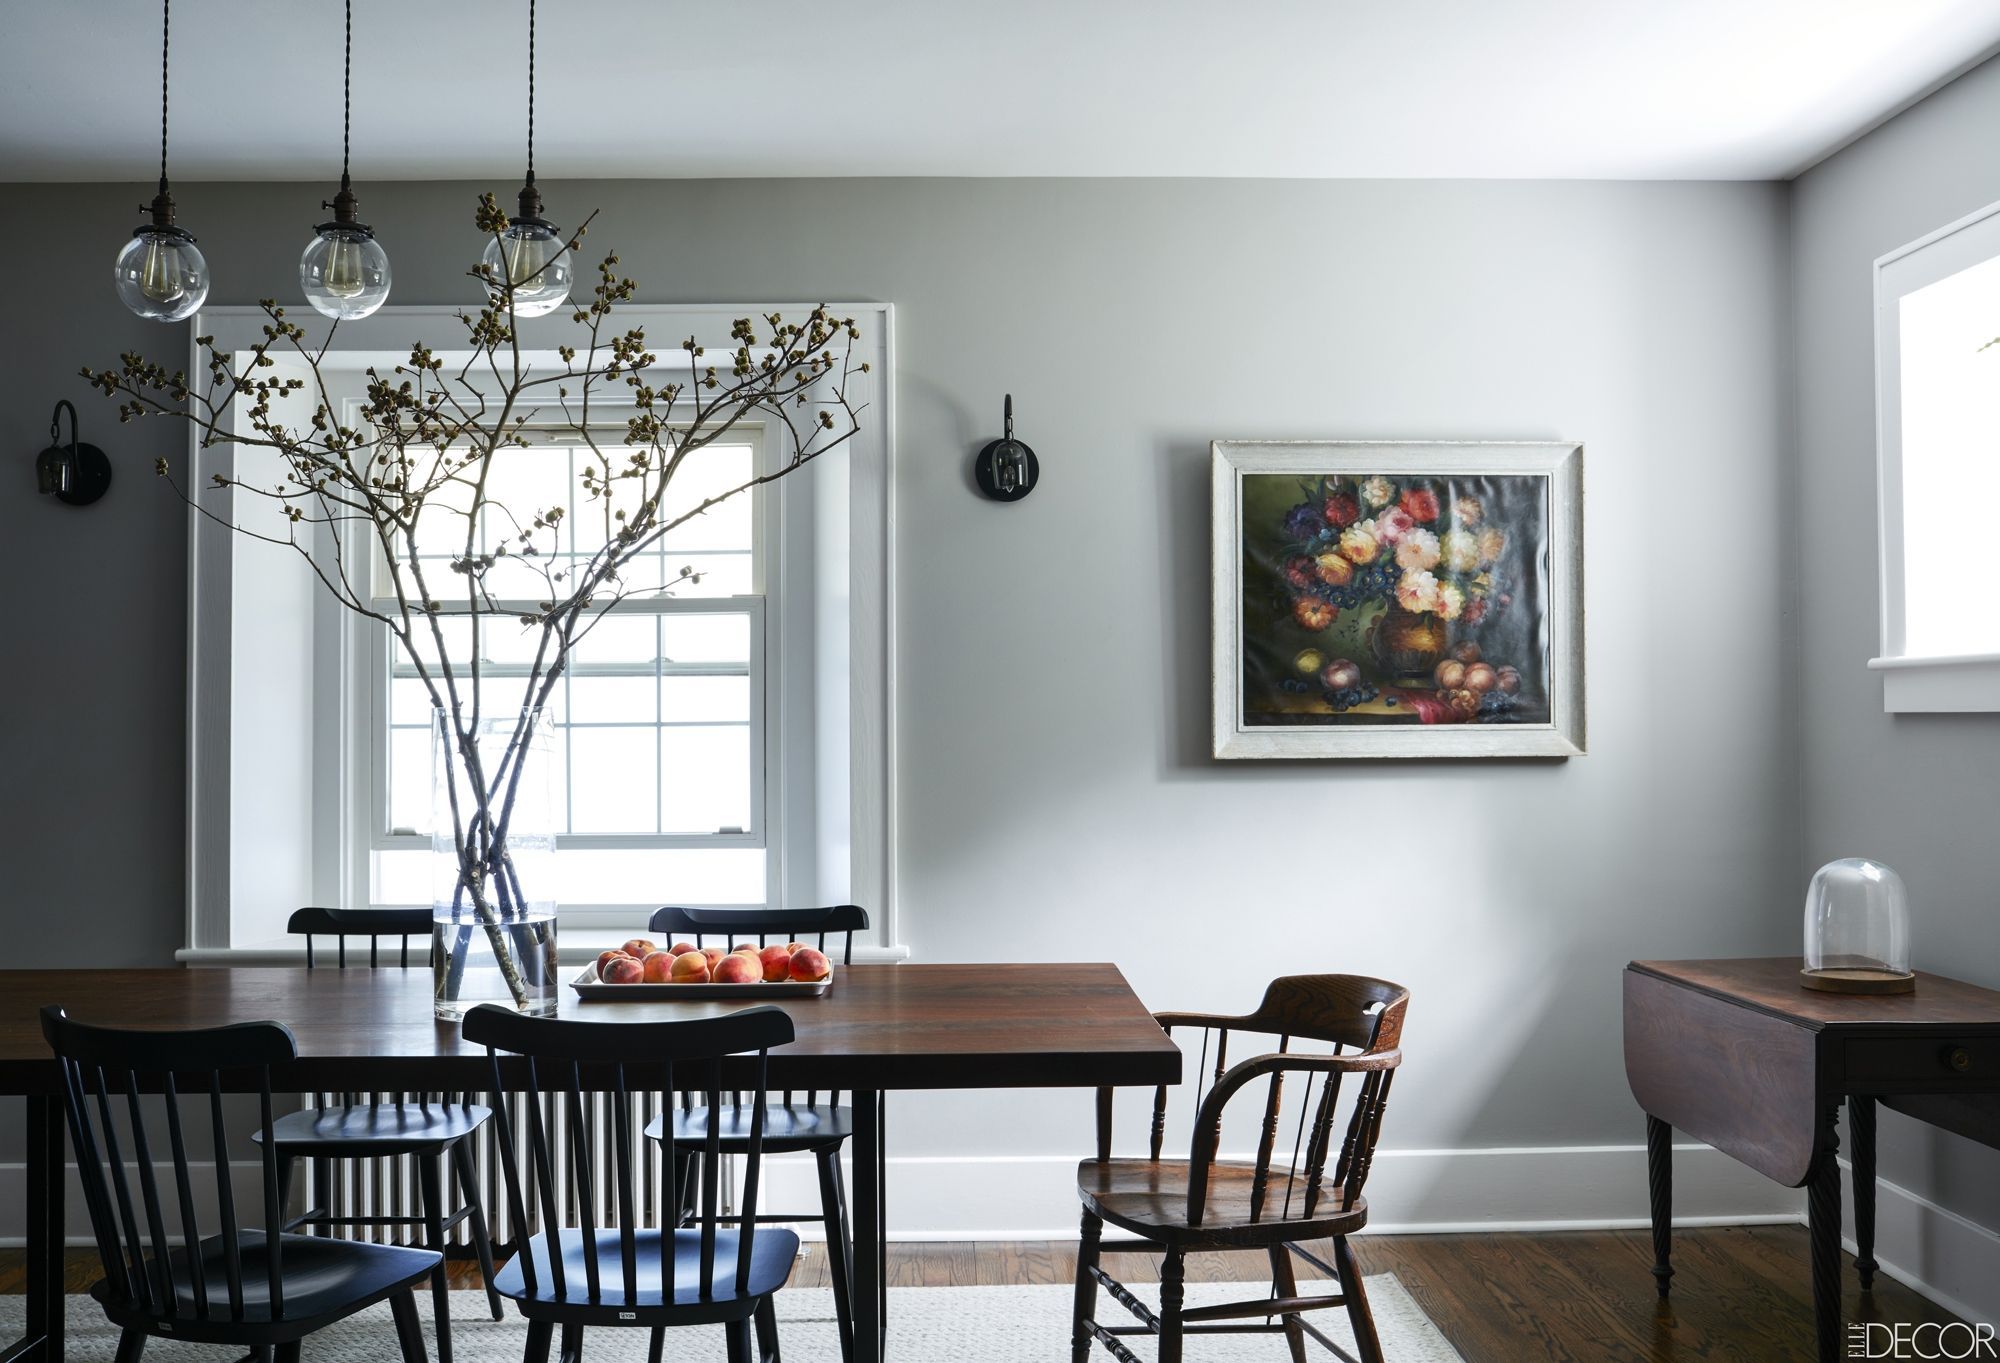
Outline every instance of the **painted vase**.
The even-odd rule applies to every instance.
[[[1438,614],[1427,612],[1411,612],[1393,603],[1371,628],[1371,641],[1375,659],[1384,672],[1398,678],[1428,677],[1445,655],[1448,644],[1446,624]]]

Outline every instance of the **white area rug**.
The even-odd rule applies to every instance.
[[[890,1288],[888,1359],[900,1363],[1068,1363],[1072,1288],[1059,1286]],[[1387,1363],[1463,1363],[1456,1352],[1391,1274],[1365,1279]],[[800,1288],[779,1292],[780,1342],[785,1363],[838,1363],[839,1351],[830,1295],[822,1289]],[[491,1322],[482,1293],[460,1291],[451,1294],[454,1363],[508,1363],[521,1357],[525,1329],[508,1302],[509,1319]],[[307,1339],[303,1352],[304,1363],[396,1363],[398,1357],[388,1308],[380,1306]],[[1187,1363],[1289,1363],[1283,1335],[1190,1336],[1185,1353]],[[66,1358],[84,1363],[110,1363],[118,1337],[90,1297],[69,1297]],[[644,1363],[648,1332],[640,1329],[590,1329],[583,1340],[586,1363]],[[723,1363],[726,1355],[720,1330],[692,1327],[668,1332],[667,1363]],[[146,1363],[225,1363],[241,1353],[154,1338],[145,1346]],[[1239,1299],[1257,1290],[1252,1284],[1188,1284],[1188,1305]],[[24,1313],[23,1297],[0,1297],[0,1329],[7,1340],[18,1336]],[[1344,1311],[1314,1312],[1314,1323],[1352,1352]],[[432,1361],[436,1359],[428,1293],[417,1294]],[[1127,1313],[1100,1293],[1100,1320],[1127,1324]],[[1147,1337],[1127,1337],[1136,1354],[1151,1360],[1157,1351]],[[1157,1306],[1156,1288],[1135,1285],[1135,1292]],[[1109,1363],[1110,1355],[1100,1345],[1093,1347],[1093,1363]],[[1301,1282],[1307,1294],[1332,1289],[1325,1283]],[[1309,1340],[1310,1355],[1331,1359],[1324,1349]]]

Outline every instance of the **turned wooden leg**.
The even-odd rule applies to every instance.
[[[1841,1187],[1837,1160],[1838,1138],[1836,1121],[1838,1102],[1829,1107],[1824,1122],[1824,1144],[1808,1183],[1809,1228],[1817,1352],[1820,1363],[1838,1363],[1841,1346],[1840,1310],[1841,1304]]]
[[[1878,1264],[1874,1257],[1876,1173],[1876,1101],[1871,1097],[1857,1097],[1848,1100],[1849,1124],[1853,1147],[1851,1157],[1854,1222],[1857,1244],[1856,1265],[1862,1292],[1871,1291]]]
[[[1352,1253],[1347,1237],[1338,1236],[1333,1239],[1334,1262],[1338,1274],[1351,1328],[1354,1335],[1361,1363],[1384,1363],[1384,1358],[1360,1271]]]
[[[1298,1291],[1290,1247],[1284,1244],[1277,1244],[1268,1248],[1274,1288],[1279,1297],[1297,1297]],[[1293,1363],[1307,1363],[1304,1330],[1297,1313],[1281,1317]]]
[[[1671,1266],[1672,1128],[1666,1123],[1648,1113],[1646,1126],[1651,1223],[1655,1262],[1652,1270],[1660,1298],[1668,1298],[1673,1271]]]
[[[1087,1210],[1082,1215],[1077,1261],[1073,1310],[1072,1343],[1072,1363],[1087,1363],[1094,1338],[1091,1328],[1095,1310],[1097,1282],[1091,1271],[1097,1264],[1100,1253],[1102,1222],[1100,1217]]]

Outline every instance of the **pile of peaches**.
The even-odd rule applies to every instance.
[[[599,981],[609,984],[714,983],[743,985],[786,982],[818,982],[829,978],[832,966],[823,951],[799,942],[760,947],[754,944],[738,944],[728,951],[715,947],[700,948],[682,941],[664,949],[645,938],[636,938],[599,955],[596,970]]]

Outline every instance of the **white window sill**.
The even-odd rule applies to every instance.
[[[1885,713],[2000,713],[2000,654],[1970,654],[1966,655],[1877,657],[1870,660],[1867,667],[1882,674]]]
[[[221,948],[183,948],[176,952],[176,962],[194,966],[303,966],[305,955],[303,945],[277,943]],[[628,931],[588,928],[558,931],[558,956],[560,964],[581,966],[593,960],[600,952],[620,945],[634,935]],[[908,945],[885,946],[857,941],[852,952],[855,964],[898,963],[909,959],[912,953]],[[358,939],[349,946],[350,962],[366,967],[366,942]],[[384,940],[380,955],[386,965],[395,964],[395,949],[390,939]],[[323,963],[333,960],[330,943],[318,951]],[[420,964],[419,943],[411,942],[412,965]]]

